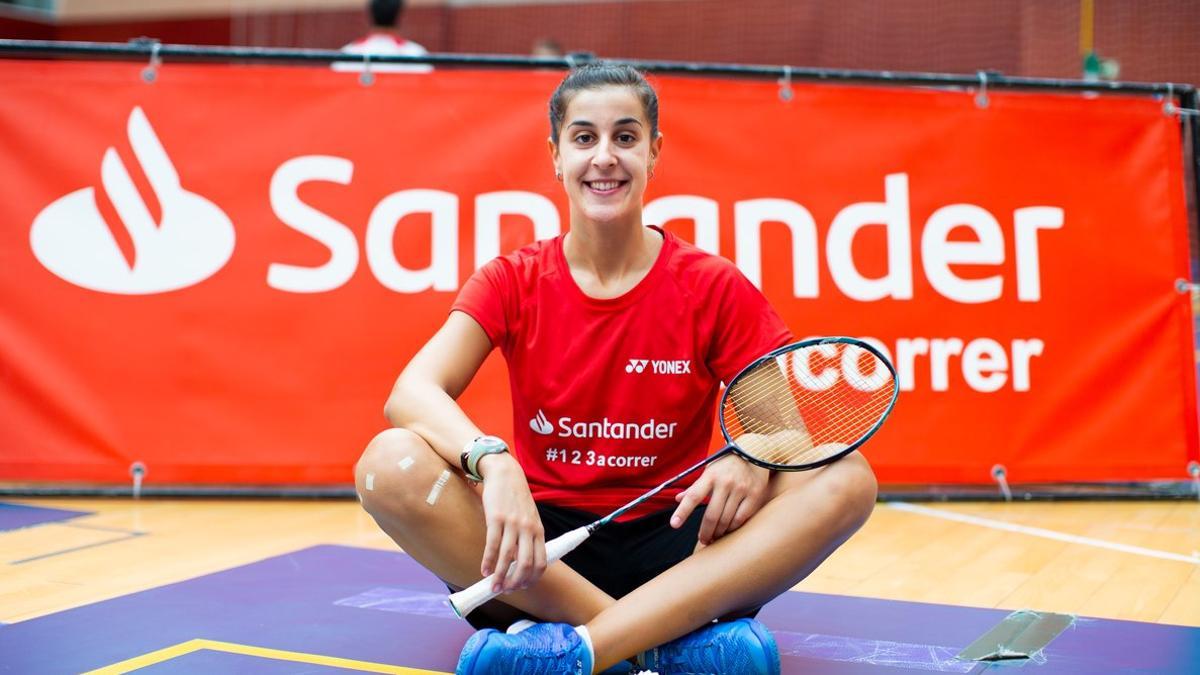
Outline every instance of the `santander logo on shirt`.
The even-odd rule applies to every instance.
[[[627,422],[613,421],[606,417],[598,421],[580,421],[568,416],[559,417],[553,425],[544,412],[539,408],[537,415],[529,421],[530,428],[537,433],[544,436],[554,435],[560,438],[599,439],[631,439],[652,440],[669,439],[674,437],[678,424],[657,421],[653,418],[643,422]]]
[[[553,432],[553,428],[543,411],[539,409],[537,414],[529,423],[530,427],[537,433],[543,435],[549,435]]]
[[[97,207],[95,187],[80,188],[52,202],[38,214],[31,227],[30,242],[34,255],[46,269],[66,281],[91,290],[130,295],[152,294],[184,288],[202,282],[222,268],[234,252],[235,233],[231,220],[218,206],[204,197],[185,189],[173,164],[140,106],[133,108],[126,127],[133,152],[161,209],[161,217],[156,221],[115,148],[108,147],[101,162],[101,186],[122,222],[108,224]],[[113,227],[124,227],[133,243],[134,253],[128,260],[114,238]]]

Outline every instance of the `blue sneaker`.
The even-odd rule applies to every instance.
[[[491,629],[478,630],[465,644],[455,671],[456,675],[483,674],[508,675],[592,675],[594,659],[588,647],[572,626],[561,623],[540,623],[518,633],[511,635]]]
[[[680,638],[641,654],[641,666],[663,675],[779,675],[781,668],[777,644],[768,629],[755,619],[744,618],[733,621],[710,624]]]

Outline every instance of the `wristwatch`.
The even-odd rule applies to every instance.
[[[481,483],[483,479],[478,472],[478,462],[485,455],[509,452],[508,447],[504,440],[498,437],[490,435],[484,435],[474,439],[465,446],[460,458],[460,464],[467,478]]]

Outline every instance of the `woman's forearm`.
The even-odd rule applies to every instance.
[[[481,435],[481,431],[447,392],[433,383],[415,381],[401,378],[394,387],[385,406],[384,413],[391,424],[413,432],[420,436],[449,463],[456,466],[463,447],[471,440]]]

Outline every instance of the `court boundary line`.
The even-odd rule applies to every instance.
[[[144,536],[149,533],[143,532],[130,532],[125,535],[117,538],[108,539],[41,554],[26,558],[9,562],[8,564],[13,565],[22,564],[87,549],[105,545],[129,540]]]
[[[141,535],[149,532],[138,529],[133,529],[111,526],[98,525],[82,523],[62,522],[58,524],[64,527],[69,527],[77,529],[81,529],[101,531],[116,532]]]
[[[278,660],[344,668],[358,671],[399,675],[446,675],[441,672],[344,658],[269,648],[205,639],[194,639],[128,659],[84,673],[84,675],[120,675],[199,651],[209,650]]]
[[[1059,541],[1105,549],[1142,556],[1200,565],[1200,554],[1187,555],[1060,532],[1043,528],[1023,525],[973,515],[963,514],[905,502],[884,502],[887,506],[895,510],[940,518],[953,521]]]

